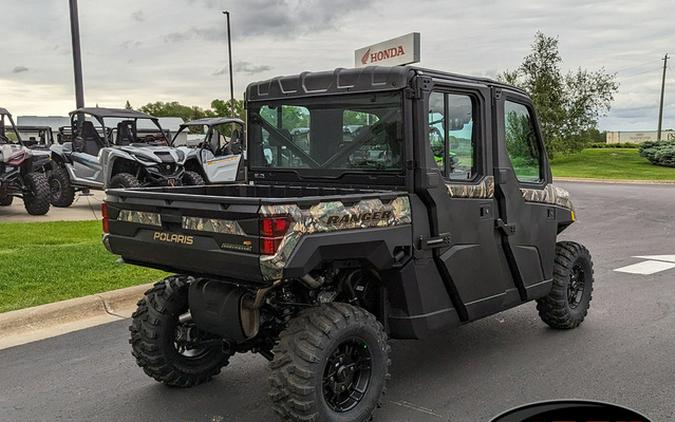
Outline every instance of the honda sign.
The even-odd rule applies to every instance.
[[[385,65],[389,66],[410,64],[415,63],[420,61],[420,33],[414,32],[402,36],[356,50],[355,53],[355,67],[357,68],[374,65]]]

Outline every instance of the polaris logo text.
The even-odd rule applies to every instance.
[[[187,245],[191,245],[195,242],[193,236],[182,235],[162,232],[154,232],[153,237],[154,240],[171,243],[177,243]]]
[[[388,59],[405,55],[405,51],[402,45],[397,46],[373,52],[372,53],[370,48],[364,53],[361,59],[362,65],[370,64],[379,62]]]
[[[328,216],[327,220],[327,224],[343,224],[364,222],[373,221],[386,220],[390,219],[393,215],[393,211],[376,211],[374,212],[367,212],[360,214],[354,214],[334,215]]]

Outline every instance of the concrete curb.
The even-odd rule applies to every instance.
[[[25,338],[31,341],[41,338],[49,337],[48,332],[54,332],[60,334],[64,333],[64,326],[79,326],[75,322],[89,320],[101,323],[128,318],[135,308],[137,302],[153,284],[145,284],[92,295],[4,313],[0,313],[0,345],[0,349],[5,345],[13,345],[22,344],[21,340],[12,340],[12,338]],[[40,334],[39,338],[34,338],[36,332],[42,332],[46,335]],[[82,327],[91,326],[85,323]]]
[[[634,184],[657,185],[675,185],[675,180],[643,180],[621,179],[601,179],[587,178],[565,177],[553,177],[554,182],[588,182],[593,183],[616,184]]]

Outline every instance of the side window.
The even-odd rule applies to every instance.
[[[429,99],[428,132],[428,139],[434,160],[443,174],[445,174],[445,156],[446,152],[445,119],[445,94],[437,92],[432,92]]]
[[[518,180],[522,182],[539,182],[541,179],[539,145],[534,125],[533,118],[529,110],[525,105],[509,101],[506,101],[504,107],[505,137],[506,149],[512,164],[514,172]]]
[[[454,180],[471,180],[477,175],[476,156],[476,133],[474,133],[473,115],[476,107],[476,101],[469,95],[434,92],[430,95],[429,102],[428,131],[428,141],[436,163],[446,178]]]

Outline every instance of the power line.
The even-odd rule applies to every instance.
[[[621,76],[618,77],[620,78],[629,78],[645,74],[655,72],[656,72],[661,69],[659,68],[653,68],[644,71],[629,75]]]

